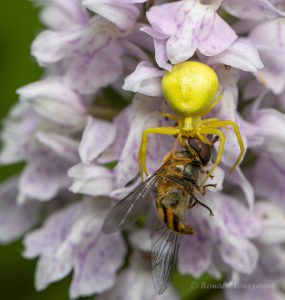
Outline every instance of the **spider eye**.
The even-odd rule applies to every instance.
[[[206,144],[205,144],[198,139],[193,139],[193,138],[188,140],[188,144],[191,148],[195,150],[199,156],[204,167],[205,166],[209,163],[209,162],[211,158],[212,149],[210,145]]]

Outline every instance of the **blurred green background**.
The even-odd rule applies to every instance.
[[[43,28],[38,19],[38,11],[33,5],[31,1],[25,0],[11,0],[7,1],[2,1],[0,12],[0,75],[1,89],[0,91],[1,103],[0,115],[1,119],[6,115],[9,109],[17,100],[16,89],[31,82],[38,80],[41,75],[41,71],[30,54],[30,46],[33,39]],[[70,276],[64,280],[54,284],[44,291],[39,293],[34,290],[34,281],[35,261],[26,260],[21,257],[22,247],[21,242],[17,242],[10,245],[0,247],[0,299],[11,300],[17,299],[28,300],[68,300],[68,289],[71,277]],[[208,291],[191,290],[190,286],[191,278],[187,276],[181,276],[176,274],[174,280],[176,286],[179,290],[182,299],[209,299],[209,295],[219,298],[219,293]],[[3,180],[19,170],[19,165],[14,166],[0,167],[0,180]],[[203,278],[206,282],[211,282],[210,278]]]
[[[33,5],[31,1],[25,0],[10,0],[6,1],[2,1],[0,8],[0,78],[1,86],[0,93],[1,101],[0,115],[1,119],[6,115],[9,109],[17,100],[16,89],[38,79],[41,75],[41,71],[33,59],[30,55],[30,46],[33,39],[42,28],[38,20],[38,12]],[[68,290],[69,278],[59,283],[53,285],[44,292],[38,293],[34,290],[34,279],[35,261],[29,261],[21,258],[22,244],[18,242],[11,245],[5,246],[0,246],[0,298],[10,300],[18,299],[29,300],[63,300],[68,299]],[[0,179],[3,180],[16,171],[19,167],[18,166],[0,167]]]

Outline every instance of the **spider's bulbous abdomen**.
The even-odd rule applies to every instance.
[[[213,100],[218,91],[218,78],[214,70],[205,64],[193,61],[188,61],[173,66],[172,70],[164,75],[162,82],[163,95],[170,106],[175,112],[182,116],[193,116],[201,114],[206,110]]]

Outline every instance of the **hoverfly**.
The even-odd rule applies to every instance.
[[[169,284],[175,265],[180,242],[181,234],[194,234],[194,229],[189,225],[184,223],[185,212],[196,205],[200,205],[208,209],[211,215],[213,214],[210,208],[205,204],[196,198],[196,194],[204,195],[206,187],[211,186],[216,187],[216,184],[199,185],[199,179],[203,173],[207,173],[203,168],[208,164],[211,158],[212,150],[212,145],[205,144],[198,139],[192,138],[185,140],[184,147],[180,150],[176,150],[177,142],[173,150],[166,155],[160,168],[142,182],[134,190],[115,206],[108,214],[103,224],[103,233],[110,233],[127,228],[135,222],[140,215],[151,212],[150,224],[152,231],[152,270],[154,286],[157,293],[161,294],[165,291]]]

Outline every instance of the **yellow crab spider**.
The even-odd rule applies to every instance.
[[[244,152],[244,146],[238,125],[234,122],[230,120],[220,120],[216,118],[202,119],[205,115],[209,113],[216,104],[221,100],[223,93],[220,93],[217,97],[218,89],[218,78],[214,70],[208,66],[202,63],[193,61],[188,61],[173,66],[171,71],[166,73],[163,77],[162,82],[162,89],[164,97],[171,108],[177,113],[178,117],[171,114],[162,114],[178,123],[177,127],[163,127],[149,128],[144,130],[139,151],[138,158],[139,171],[142,178],[144,173],[147,177],[148,175],[146,164],[146,160],[147,138],[149,134],[177,135],[179,143],[183,145],[183,138],[195,137],[200,139],[203,143],[212,143],[207,139],[207,135],[215,135],[219,137],[220,144],[215,161],[208,175],[210,176],[220,162],[225,144],[225,137],[223,133],[219,128],[230,126],[233,128],[239,144],[240,149],[240,153],[230,172],[232,172],[242,159]]]

